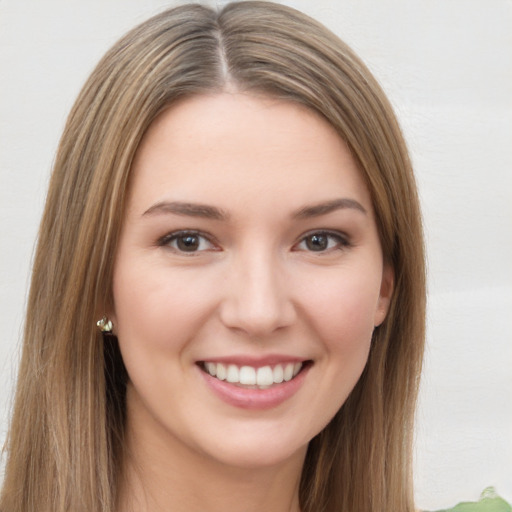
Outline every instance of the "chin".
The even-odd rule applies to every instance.
[[[208,450],[207,455],[212,460],[219,462],[225,466],[243,470],[253,470],[275,468],[285,466],[290,463],[303,465],[302,464],[307,451],[308,443],[303,444],[295,443],[290,445],[289,440],[283,439],[275,439],[271,441],[260,436],[260,440],[252,436],[252,440],[244,440],[234,443],[226,443],[217,445],[215,450]]]

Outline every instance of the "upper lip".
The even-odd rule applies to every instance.
[[[272,354],[274,355],[259,356],[257,357],[245,355],[235,355],[220,357],[207,357],[198,361],[198,363],[210,362],[215,363],[219,363],[227,365],[232,364],[238,366],[250,366],[256,368],[267,366],[274,366],[279,364],[296,363],[304,363],[310,359],[296,356]]]

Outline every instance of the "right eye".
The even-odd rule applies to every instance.
[[[317,232],[312,232],[303,237],[295,247],[296,250],[302,250],[321,254],[324,253],[328,253],[337,250],[343,250],[350,246],[350,244],[346,237],[340,233],[325,231],[315,231]]]
[[[214,244],[205,236],[198,232],[192,231],[181,231],[172,233],[165,236],[159,241],[159,245],[171,248],[176,252],[192,254],[210,250],[215,250]]]

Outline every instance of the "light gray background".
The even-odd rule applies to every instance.
[[[429,264],[428,344],[418,418],[415,469],[417,506],[428,509],[452,506],[456,501],[477,499],[482,488],[493,484],[501,495],[512,503],[512,207],[512,4],[510,0],[432,0],[428,2],[343,0],[294,1],[284,2],[315,16],[348,42],[364,59],[381,82],[397,110],[410,147],[417,174],[425,219]],[[5,438],[32,254],[52,161],[65,118],[80,87],[98,59],[117,38],[128,29],[172,3],[163,1],[123,0],[1,0],[0,5],[0,359],[0,443]]]

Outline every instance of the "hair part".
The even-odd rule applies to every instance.
[[[7,446],[7,466],[0,502],[0,512],[65,512],[111,512],[115,509],[119,476],[123,458],[126,372],[115,340],[104,340],[94,323],[112,303],[113,266],[129,188],[131,166],[140,141],[154,119],[181,97],[232,90],[264,95],[302,104],[325,118],[345,140],[370,190],[384,256],[395,272],[394,292],[387,319],[374,332],[368,363],[356,387],[329,425],[310,442],[300,486],[302,512],[392,510],[398,512],[414,511],[411,472],[413,419],[424,344],[425,276],[421,220],[415,182],[403,137],[389,102],[368,69],[343,42],[318,23],[295,10],[274,3],[246,1],[227,5],[219,12],[194,4],[165,11],[130,31],[102,59],[83,88],[69,116],[57,154],[39,235],[28,305],[21,362]]]

